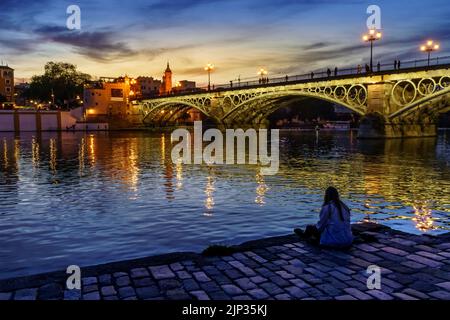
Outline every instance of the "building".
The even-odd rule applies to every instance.
[[[111,116],[120,116],[124,117],[130,114],[131,106],[130,100],[134,98],[134,93],[131,89],[132,83],[136,83],[136,81],[127,77],[122,77],[118,78],[100,78],[100,80],[92,82],[85,86],[84,91],[84,109],[86,116],[90,117]]]
[[[195,92],[196,90],[196,82],[192,81],[184,80],[177,82],[175,87],[172,89],[173,91],[178,93],[185,92]]]
[[[30,87],[29,83],[25,82],[21,83],[19,83],[14,86],[14,97],[15,97],[14,101],[17,106],[26,106],[28,103],[27,98],[26,100],[25,94]]]
[[[0,66],[0,104],[5,105],[9,105],[7,104],[13,105],[14,103],[14,69],[11,68],[7,66]]]
[[[159,94],[162,83],[160,80],[157,80],[152,77],[147,77],[141,76],[137,78],[136,78],[140,92],[140,94],[136,93],[137,94],[142,98],[150,98],[158,95]]]
[[[172,91],[172,72],[170,68],[169,63],[167,63],[167,67],[164,73],[162,83],[160,89],[160,95],[167,95],[171,93]]]

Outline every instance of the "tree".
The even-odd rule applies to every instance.
[[[84,84],[91,79],[90,75],[79,72],[74,64],[59,62],[49,62],[44,66],[44,75],[37,75],[33,76],[30,85],[30,87],[26,94],[27,98],[43,101],[52,101],[52,93],[54,96],[55,104],[61,106],[75,106],[77,101],[76,96],[82,96]]]

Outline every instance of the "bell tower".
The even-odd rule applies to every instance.
[[[167,67],[164,73],[163,77],[163,81],[161,87],[160,93],[165,94],[169,94],[172,90],[172,72],[169,65],[169,61],[167,64]]]

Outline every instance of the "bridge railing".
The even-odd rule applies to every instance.
[[[285,84],[291,84],[300,82],[315,81],[358,75],[364,76],[372,74],[373,75],[395,72],[400,72],[406,69],[418,69],[435,68],[442,65],[446,65],[450,64],[450,56],[432,58],[428,63],[428,59],[413,60],[397,62],[393,61],[389,63],[377,64],[373,65],[373,72],[367,65],[361,65],[349,68],[332,68],[325,70],[317,70],[309,73],[298,75],[287,75],[280,77],[267,77],[264,79],[253,78],[231,81],[226,84],[217,84],[211,85],[210,92],[218,92],[228,90],[234,90]],[[208,92],[208,87],[197,87],[194,91],[178,93],[159,97],[176,96],[191,95],[194,93],[203,93]]]

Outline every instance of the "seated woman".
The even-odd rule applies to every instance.
[[[309,225],[304,232],[296,228],[295,233],[309,240],[322,246],[337,248],[346,248],[351,246],[354,238],[351,230],[350,217],[350,209],[340,200],[338,192],[334,187],[329,187],[325,193],[324,203],[321,210],[319,222],[315,225]]]

